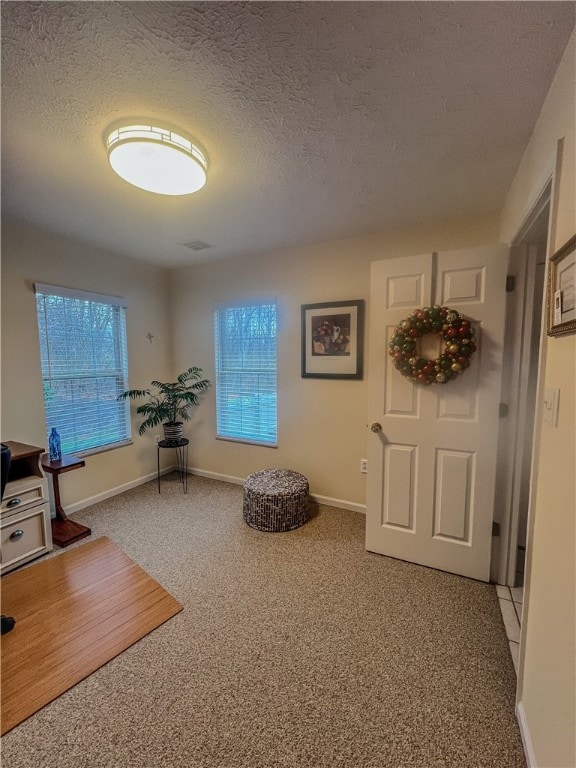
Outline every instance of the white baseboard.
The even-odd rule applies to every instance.
[[[66,507],[66,515],[72,515],[87,507],[158,478],[155,471],[134,480],[82,500]],[[311,493],[310,496],[316,503],[365,514],[366,510],[365,505],[354,502]],[[195,468],[187,467],[190,474],[240,485],[244,484],[245,478]],[[176,471],[176,466],[168,466],[161,471],[161,476]]]
[[[349,501],[337,499],[311,493],[310,496],[316,503],[361,513],[365,515],[366,509],[364,505]],[[244,478],[217,473],[189,467],[188,469],[191,474],[230,483],[243,485],[245,478]]]
[[[87,498],[66,507],[65,511],[67,515],[72,515],[81,510],[87,507],[112,497],[153,480],[157,479],[157,472],[155,471],[134,480],[107,490],[103,492]],[[161,470],[161,476],[175,471],[176,466],[170,466]]]
[[[531,737],[524,707],[522,702],[519,702],[516,706],[516,714],[522,739],[527,764],[527,768],[537,768],[537,764]]]
[[[358,512],[362,514],[366,514],[366,509],[365,505],[345,500],[337,499],[311,493],[311,498],[319,504],[330,506],[351,511]]]
[[[188,467],[188,471],[190,474],[230,483],[243,485],[245,478],[238,477],[210,471],[203,470],[196,468]]]

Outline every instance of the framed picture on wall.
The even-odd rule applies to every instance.
[[[330,302],[302,305],[301,312],[302,334],[302,378],[343,379],[362,379],[363,373],[364,300],[352,300],[350,301]]]
[[[576,234],[560,248],[550,259],[548,281],[548,335],[552,336],[576,332]]]

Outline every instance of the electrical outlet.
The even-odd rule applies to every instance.
[[[361,470],[360,468],[361,473],[367,473],[368,471],[368,460],[366,459],[361,459],[361,464],[360,462]]]
[[[161,439],[161,436],[159,435],[155,435],[155,441],[156,445],[158,445]]]

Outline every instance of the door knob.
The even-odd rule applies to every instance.
[[[377,433],[381,432],[382,431],[382,427],[380,423],[376,422],[372,424],[370,428],[372,432]]]

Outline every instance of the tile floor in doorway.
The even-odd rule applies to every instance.
[[[496,589],[512,657],[516,673],[518,673],[519,644],[520,638],[520,627],[523,603],[523,587],[515,587],[511,588],[506,586],[496,585]]]

